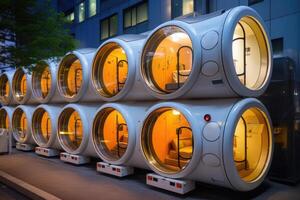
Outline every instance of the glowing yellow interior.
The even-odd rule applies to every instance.
[[[83,131],[82,122],[80,116],[78,112],[71,108],[66,108],[63,112],[59,119],[59,135],[63,142],[65,146],[71,150],[75,150],[79,148],[82,142],[83,136]]]
[[[192,42],[190,38],[187,33],[183,30],[175,26],[168,26],[158,30],[148,41],[145,47],[143,54],[142,63],[149,86],[158,91],[165,93],[170,93],[175,91],[181,87],[189,77],[192,67],[193,61],[193,57]]]
[[[243,17],[239,22],[236,27],[234,32],[233,39],[232,47],[233,59],[237,75],[242,84],[248,88],[254,90],[260,89],[263,85],[268,75],[268,67],[269,63],[267,42],[265,38],[264,34],[259,24],[253,18],[249,17]]]
[[[21,142],[25,140],[27,133],[27,118],[23,110],[22,109],[18,109],[14,112],[12,122],[13,126],[13,130],[14,132],[18,137]]]
[[[269,147],[270,143],[269,138],[269,127],[270,125],[262,111],[257,108],[250,108],[243,113],[239,120],[234,134],[233,143],[233,155],[235,163],[236,168],[241,178],[246,182],[250,182],[254,180],[259,177],[262,172],[265,168],[269,153]]]
[[[153,163],[156,167],[162,171],[171,173],[175,173],[179,172],[185,168],[189,162],[192,157],[193,153],[193,138],[192,131],[188,122],[184,115],[177,110],[170,108],[162,108],[153,112],[147,119],[146,125],[144,125],[143,130],[143,134],[147,134],[144,139],[145,143],[143,144],[145,148],[144,149],[145,154],[151,163]]]
[[[24,70],[18,70],[15,75],[14,77],[13,84],[15,94],[14,94],[18,101],[22,101],[26,95],[27,89],[27,81],[26,74],[22,71]]]
[[[128,63],[126,54],[124,50],[121,46],[116,43],[111,42],[107,44],[102,47],[97,55],[95,65],[93,70],[96,87],[100,94],[106,96],[110,97],[115,95],[121,91],[124,86],[127,79],[128,71]]]
[[[47,97],[51,88],[51,76],[49,68],[50,67],[46,67],[43,71],[41,75],[41,91],[42,95],[44,98]]]
[[[8,100],[9,95],[10,91],[9,81],[6,75],[4,74],[0,76],[0,101],[7,102]]]
[[[82,76],[82,66],[79,59],[72,55],[68,55],[70,56],[65,57],[63,63],[62,61],[62,66],[60,66],[59,73],[59,82],[60,86],[63,91],[64,95],[67,97],[72,97],[76,96],[81,88],[83,79]]]
[[[121,158],[127,150],[128,142],[128,130],[127,125],[125,120],[120,112],[112,108],[106,108],[99,113],[96,118],[96,122],[94,125],[94,132],[97,145],[99,149],[104,154],[111,160],[117,160]]]
[[[43,109],[44,108],[40,108],[34,113],[33,120],[33,133],[35,136],[35,137],[39,142],[39,144],[47,144],[50,138],[51,134],[51,120],[48,112]]]
[[[1,133],[3,131],[7,131],[9,127],[9,117],[6,111],[7,110],[1,109],[0,112],[0,129]]]

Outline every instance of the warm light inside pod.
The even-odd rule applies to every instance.
[[[0,77],[0,100],[4,102],[8,102],[9,95],[10,91],[9,81],[7,75],[3,74]]]
[[[270,149],[270,125],[264,113],[260,109],[252,107],[246,110],[239,119],[234,133],[233,144],[233,154],[235,165],[239,175],[245,182],[249,182],[253,181],[259,177],[267,165],[268,158]]]
[[[50,66],[45,66],[39,71],[34,71],[32,77],[33,81],[32,83],[35,95],[40,98],[44,99],[49,95],[51,88],[52,80],[51,73],[49,67]]]
[[[188,79],[192,69],[193,61],[193,55],[192,42],[190,38],[186,32],[182,29],[176,26],[166,26],[156,31],[150,38],[147,42],[143,51],[142,58],[142,67],[145,79],[150,88],[160,93],[171,93],[179,89]]]
[[[125,153],[127,149],[128,145],[128,131],[127,124],[122,114],[117,110],[113,108],[105,108],[97,114],[96,118],[95,118],[93,127],[94,141],[96,145],[98,150],[110,160],[114,161],[120,159]]]
[[[18,69],[15,73],[14,76],[12,86],[13,84],[14,96],[16,97],[17,101],[22,101],[26,95],[27,89],[27,79],[26,75],[22,69]]]
[[[7,131],[9,127],[9,117],[7,111],[5,109],[1,109],[0,112],[0,133],[4,131]]]
[[[249,89],[253,90],[257,90],[261,88],[265,82],[268,77],[269,73],[269,62],[268,47],[267,40],[262,28],[258,21],[257,21],[251,17],[243,17],[238,23],[235,28],[233,38],[232,46],[233,60],[235,68],[236,74],[242,84]]]
[[[37,141],[38,141],[39,145],[43,145],[47,144],[51,136],[52,131],[51,128],[51,123],[52,123],[48,112],[44,109],[42,108],[38,108],[34,113],[32,121],[33,133],[34,136]]]
[[[156,110],[151,113],[147,118],[143,126],[142,135],[142,145],[144,153],[149,162],[159,170],[165,173],[177,173],[183,170],[188,164],[192,157],[194,145],[193,140],[193,135],[192,130],[189,123],[183,114],[179,111],[173,108],[169,107],[164,107]]]
[[[28,130],[27,125],[28,121],[26,115],[22,109],[21,108],[17,108],[14,112],[13,114],[12,123],[13,127],[12,127],[16,137],[17,137],[21,142],[25,140],[27,133],[28,135],[30,130]]]

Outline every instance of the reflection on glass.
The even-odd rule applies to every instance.
[[[83,3],[80,3],[78,8],[79,10],[79,22],[81,22],[85,20],[85,2],[81,2]]]
[[[146,45],[143,52],[142,59],[142,63],[145,77],[150,87],[160,92],[165,93],[171,93],[175,91],[181,87],[189,77],[192,68],[193,54],[192,46],[192,42],[187,33],[181,29],[175,26],[167,26],[160,29],[151,36]]]
[[[108,159],[113,160],[117,160],[121,158],[125,154],[128,144],[128,130],[127,125],[125,120],[120,112],[112,108],[106,108],[97,114],[94,124],[93,131],[94,137],[98,148]]]
[[[187,120],[183,114],[177,110],[170,108],[160,108],[149,115],[143,128],[142,139],[144,142],[142,143],[143,149],[148,160],[161,171],[169,173],[177,173],[183,170],[188,164],[193,154],[193,137],[191,128]]]
[[[15,73],[13,80],[13,84],[14,94],[16,98],[18,101],[22,101],[26,95],[27,89],[27,80],[26,75],[22,69],[18,69]]]
[[[109,43],[102,47],[97,55],[94,68],[93,69],[93,73],[94,83],[99,93],[104,96],[111,97],[117,94],[121,91],[124,86],[127,79],[128,70],[128,66],[127,57],[125,51],[118,44],[114,43]]]
[[[72,55],[68,55],[68,56],[64,58],[60,67],[59,68],[59,85],[62,90],[64,95],[67,97],[72,97],[76,96],[81,88],[82,84],[82,66],[79,59],[76,56]]]
[[[264,169],[265,168],[269,153],[269,147],[270,143],[269,138],[269,123],[266,118],[262,111],[256,108],[250,108],[243,113],[239,120],[234,134],[233,143],[233,155],[236,168],[241,178],[246,182],[250,182],[258,178]]]
[[[182,5],[182,15],[190,14],[190,13],[194,12],[194,0],[183,0]]]
[[[37,96],[43,99],[45,99],[49,94],[51,87],[51,82],[52,80],[50,71],[49,66],[45,66],[41,71],[34,71],[32,77],[33,81],[32,82],[34,91]]]
[[[33,133],[35,137],[39,142],[40,145],[44,145],[47,144],[50,138],[51,134],[51,120],[49,115],[47,111],[42,108],[38,108],[40,109],[36,110],[33,116],[33,121],[32,125],[33,127]]]
[[[250,17],[243,17],[236,26],[233,37],[232,49],[233,57],[236,73],[239,79],[243,85],[250,89],[255,90],[260,89],[268,75],[268,67],[269,63],[268,56],[268,49],[265,37],[263,32],[259,24],[255,20]]]
[[[83,131],[82,122],[80,116],[78,112],[71,108],[68,108],[64,110],[63,111],[59,118],[58,126],[59,136],[65,147],[66,147],[70,150],[73,151],[77,150],[80,146],[82,142],[83,136]]]
[[[27,118],[23,110],[19,108],[17,108],[14,112],[12,121],[13,127],[13,131],[18,138],[20,142],[24,142],[26,137],[27,133],[29,130],[27,130]]]
[[[8,100],[10,91],[9,81],[7,75],[4,74],[0,76],[0,101],[3,102],[8,102],[9,98]]]
[[[97,0],[89,0],[89,15],[90,17],[96,15],[97,9]]]

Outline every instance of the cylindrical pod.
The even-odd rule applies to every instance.
[[[32,76],[32,92],[35,99],[40,103],[60,103],[64,102],[64,101],[63,97],[59,94],[57,87],[57,72],[58,64],[56,60],[57,59],[51,59],[44,61],[44,65],[38,66],[37,65],[38,69],[33,71]]]
[[[13,97],[12,90],[12,82],[14,71],[9,71],[2,73],[0,76],[0,103],[3,105],[12,105],[16,104],[16,102]]]
[[[108,40],[101,45],[98,49],[93,60],[91,78],[93,86],[97,92],[104,101],[131,100],[148,100],[153,98],[147,91],[145,87],[141,82],[141,77],[139,71],[139,62],[142,46],[147,35],[123,35]]]
[[[146,112],[150,105],[149,103],[107,103],[100,107],[97,111],[93,120],[92,133],[93,143],[96,150],[101,159],[108,163],[118,165],[123,165],[142,168],[148,168],[148,167],[144,160],[138,144],[139,134],[140,133],[137,127],[137,124],[140,124],[142,119],[144,118]]]
[[[33,104],[37,103],[37,100],[33,97],[32,92],[31,78],[31,74],[26,70],[22,68],[17,68],[13,76],[12,83],[12,89],[13,97],[18,104]]]
[[[5,106],[0,108],[0,135],[2,135],[6,133],[12,134],[10,133],[12,133],[12,129],[11,124],[12,114],[14,109],[13,107]]]
[[[93,58],[95,53],[95,49],[80,49],[68,53],[63,57],[59,65],[57,73],[57,85],[59,93],[63,97],[65,101],[70,102],[87,102],[96,101],[100,99],[99,95],[95,91],[92,86],[90,78],[91,68]]]
[[[91,133],[91,129],[93,117],[96,111],[99,106],[98,105],[76,104],[69,104],[64,106],[61,111],[59,115],[57,125],[58,131],[57,131],[59,142],[62,147],[67,153],[74,154],[78,154],[88,156],[96,157],[97,155],[93,145]]]
[[[239,6],[226,11],[222,11],[203,16],[193,16],[180,18],[164,23],[153,30],[144,46],[141,61],[141,72],[143,77],[144,83],[151,94],[159,99],[192,98],[245,97],[256,97],[262,95],[266,89],[270,81],[272,70],[272,53],[270,40],[264,22],[254,9],[244,6]]]
[[[59,114],[62,108],[62,105],[50,105],[42,104],[35,108],[32,118],[32,134],[33,138],[37,144],[39,146],[45,148],[52,148],[61,150],[62,149],[57,137],[57,122]]]
[[[259,186],[265,178],[271,163],[273,151],[273,137],[271,120],[267,111],[263,104],[257,100],[252,98],[242,100],[232,99],[201,101],[179,102],[169,102],[159,103],[150,108],[143,123],[140,140],[143,154],[148,163],[149,167],[162,176],[174,178],[185,178],[230,188],[235,190],[244,191],[249,191]]]
[[[34,111],[35,107],[30,105],[18,105],[14,110],[12,116],[12,126],[13,136],[17,142],[21,143],[30,144],[36,144],[32,137],[31,128],[32,115]]]

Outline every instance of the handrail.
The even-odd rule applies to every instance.
[[[181,74],[180,71],[180,65],[179,61],[180,57],[180,51],[185,48],[188,48],[191,52],[193,57],[193,49],[189,46],[181,46],[177,51],[177,63],[176,67],[177,73],[177,89],[181,88],[180,87],[180,76],[188,76],[191,74],[184,75],[186,74]]]
[[[119,68],[124,66],[122,65],[124,64],[120,65],[120,64],[124,62],[127,64],[128,67],[128,62],[125,60],[121,60],[117,62],[116,69],[116,75],[117,89],[118,93],[120,90],[120,85],[124,85],[126,81],[125,82],[121,82],[119,78],[120,78],[119,75]]]
[[[244,161],[245,165],[245,170],[249,169],[248,168],[247,159],[248,159],[247,150],[247,130],[248,132],[247,128],[247,124],[246,121],[242,115],[241,118],[244,124],[245,130],[244,135],[245,133],[245,139],[244,143],[245,141],[244,153],[245,157],[244,155],[244,159],[239,161],[240,160],[234,160],[234,162],[241,163],[243,163]]]
[[[180,143],[179,145],[180,141],[180,135],[183,129],[187,129],[192,132],[192,129],[190,127],[184,126],[182,126],[176,129],[177,141],[177,155],[178,167],[181,169],[182,168],[180,163],[180,159],[187,160],[191,159],[191,157],[184,157],[180,155],[180,149],[179,147]],[[193,153],[194,141],[193,136],[193,134],[191,138],[192,140],[192,155]]]
[[[75,94],[79,93],[78,92],[77,78],[79,72],[82,72],[82,69],[81,68],[77,68],[76,70],[75,68],[75,77],[74,75],[75,79],[74,77],[75,90]]]
[[[125,148],[124,148],[120,146],[119,135],[120,127],[124,126],[128,126],[127,125],[126,123],[119,123],[118,120],[118,115],[116,115],[116,133],[117,149],[117,153],[119,158],[121,157],[120,154],[120,149],[127,149]]]

